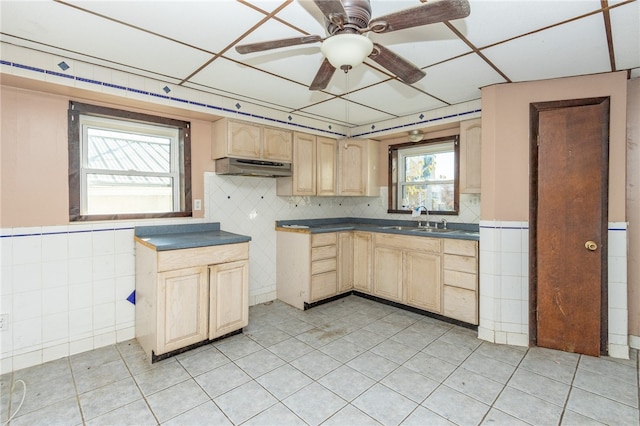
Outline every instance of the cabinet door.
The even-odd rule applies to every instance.
[[[336,177],[337,155],[337,142],[332,139],[317,136],[317,196],[331,196],[336,194]]]
[[[337,295],[337,274],[335,270],[311,276],[310,302],[313,302]]]
[[[339,179],[340,195],[350,195],[352,196],[365,195],[366,191],[365,182],[366,177],[365,172],[365,161],[367,157],[367,146],[364,141],[350,140],[341,140],[339,147],[339,154],[340,158],[339,171],[340,175]]]
[[[437,313],[441,313],[441,290],[442,286],[441,273],[441,255],[408,251],[404,253],[404,263],[403,274],[405,289],[405,303],[426,310]]]
[[[338,292],[341,293],[349,290],[353,288],[354,267],[354,257],[353,236],[353,232],[339,232],[338,237]]]
[[[207,339],[207,310],[208,300],[207,267],[194,267],[158,273],[157,328],[156,355],[172,351]]]
[[[354,289],[368,293],[372,293],[372,237],[371,233],[359,232],[354,232],[353,237],[353,281]]]
[[[248,260],[239,261],[210,266],[210,291],[209,338],[212,339],[242,328],[248,324],[248,274],[249,264]]]
[[[315,136],[301,133],[294,133],[293,164],[293,195],[316,195],[316,140]]]
[[[292,162],[292,132],[286,130],[271,128],[263,128],[263,149],[262,158],[268,160],[288,162]]]
[[[261,154],[261,134],[262,130],[260,126],[244,123],[232,121],[229,121],[227,138],[229,156],[234,156],[248,158],[260,158]]]
[[[481,193],[481,119],[462,122],[460,128],[460,193]]]
[[[374,270],[373,291],[374,295],[393,301],[402,302],[402,289],[403,285],[402,280],[402,250],[388,247],[375,247],[374,252]]]

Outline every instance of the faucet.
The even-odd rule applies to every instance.
[[[424,228],[430,228],[429,220],[428,218],[429,212],[427,208],[423,206],[419,206],[418,209],[425,212],[425,223]],[[422,228],[422,222],[419,218],[418,223],[418,228]]]
[[[447,228],[447,223],[446,219],[442,218],[441,220],[442,226],[443,224],[442,229],[446,230]]]

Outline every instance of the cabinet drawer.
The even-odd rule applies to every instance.
[[[337,274],[334,270],[330,272],[320,274],[311,276],[311,296],[310,300],[314,301],[322,299],[333,296],[337,293]]]
[[[376,246],[383,246],[414,251],[424,251],[440,253],[441,249],[441,240],[437,238],[433,238],[417,236],[416,237],[391,234],[376,233],[374,240]]]
[[[444,253],[476,257],[477,255],[477,242],[475,241],[464,240],[448,239],[444,239]]]
[[[311,273],[313,275],[330,271],[337,271],[337,262],[336,258],[328,258],[330,259],[318,260],[312,262]]]
[[[313,261],[324,259],[332,258],[336,259],[337,251],[336,245],[327,245],[329,246],[313,247],[311,251],[312,252],[311,259]]]
[[[207,265],[225,263],[240,260],[248,259],[249,251],[249,243],[239,243],[237,244],[232,244],[164,251],[157,252],[158,272]]]
[[[463,288],[474,291],[478,290],[477,289],[477,275],[469,273],[449,270],[444,270],[444,284],[447,285]]]
[[[312,247],[316,247],[329,245],[333,245],[337,244],[337,234],[334,232],[330,233],[312,234],[311,242]]]
[[[455,255],[445,254],[444,257],[444,269],[471,273],[476,275],[477,271],[477,261],[475,257],[471,257]]]
[[[476,292],[451,286],[444,286],[444,315],[456,319],[472,324],[477,324],[477,301]]]

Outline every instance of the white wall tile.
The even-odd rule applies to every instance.
[[[73,285],[74,284],[89,282],[91,281],[93,274],[93,263],[91,258],[70,258],[68,264],[68,276],[69,284]]]
[[[69,311],[69,289],[68,285],[63,287],[59,287],[48,289],[44,289],[42,292],[42,315],[45,316]]]
[[[12,274],[13,280],[13,289],[14,293],[26,292],[30,291],[39,290],[42,288],[42,266],[39,264],[20,264],[14,265]]]
[[[69,259],[89,258],[93,256],[93,248],[92,233],[88,230],[77,230],[70,228],[73,232],[68,235],[68,245]]]
[[[68,312],[63,312],[61,313],[47,315],[43,317],[42,325],[43,343],[59,341],[63,340],[68,342],[69,334],[69,317]]]
[[[34,318],[38,318],[42,316],[42,294],[40,290],[34,291],[15,293],[13,296],[13,306],[12,313],[14,321],[17,322]]]
[[[114,232],[110,230],[109,231],[105,230],[104,231],[100,230],[101,231],[95,231],[91,233],[92,241],[93,257],[100,256],[113,255],[115,252],[115,239]]]
[[[68,247],[68,234],[66,233],[46,234],[42,236],[42,261],[47,262],[67,259]]]
[[[43,289],[60,287],[68,285],[68,263],[66,258],[62,259],[44,262],[42,264],[42,285]]]
[[[14,319],[11,324],[13,329],[13,346],[14,351],[18,351],[22,349],[36,346],[42,344],[42,317],[40,316],[39,316],[25,320],[18,320]]]
[[[15,265],[36,264],[41,262],[42,258],[42,237],[39,235],[29,235],[27,236],[22,236],[14,238],[13,247],[13,264]]]

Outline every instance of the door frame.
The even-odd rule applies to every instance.
[[[601,219],[601,305],[600,332],[600,353],[605,356],[608,352],[608,234],[609,152],[610,98],[605,97],[590,98],[554,101],[530,103],[530,156],[529,163],[530,171],[529,204],[529,346],[537,346],[537,253],[538,171],[538,144],[539,112],[556,109],[602,104],[606,107],[603,110],[602,146],[601,150],[603,169],[601,177],[603,192],[601,203],[602,214]]]

